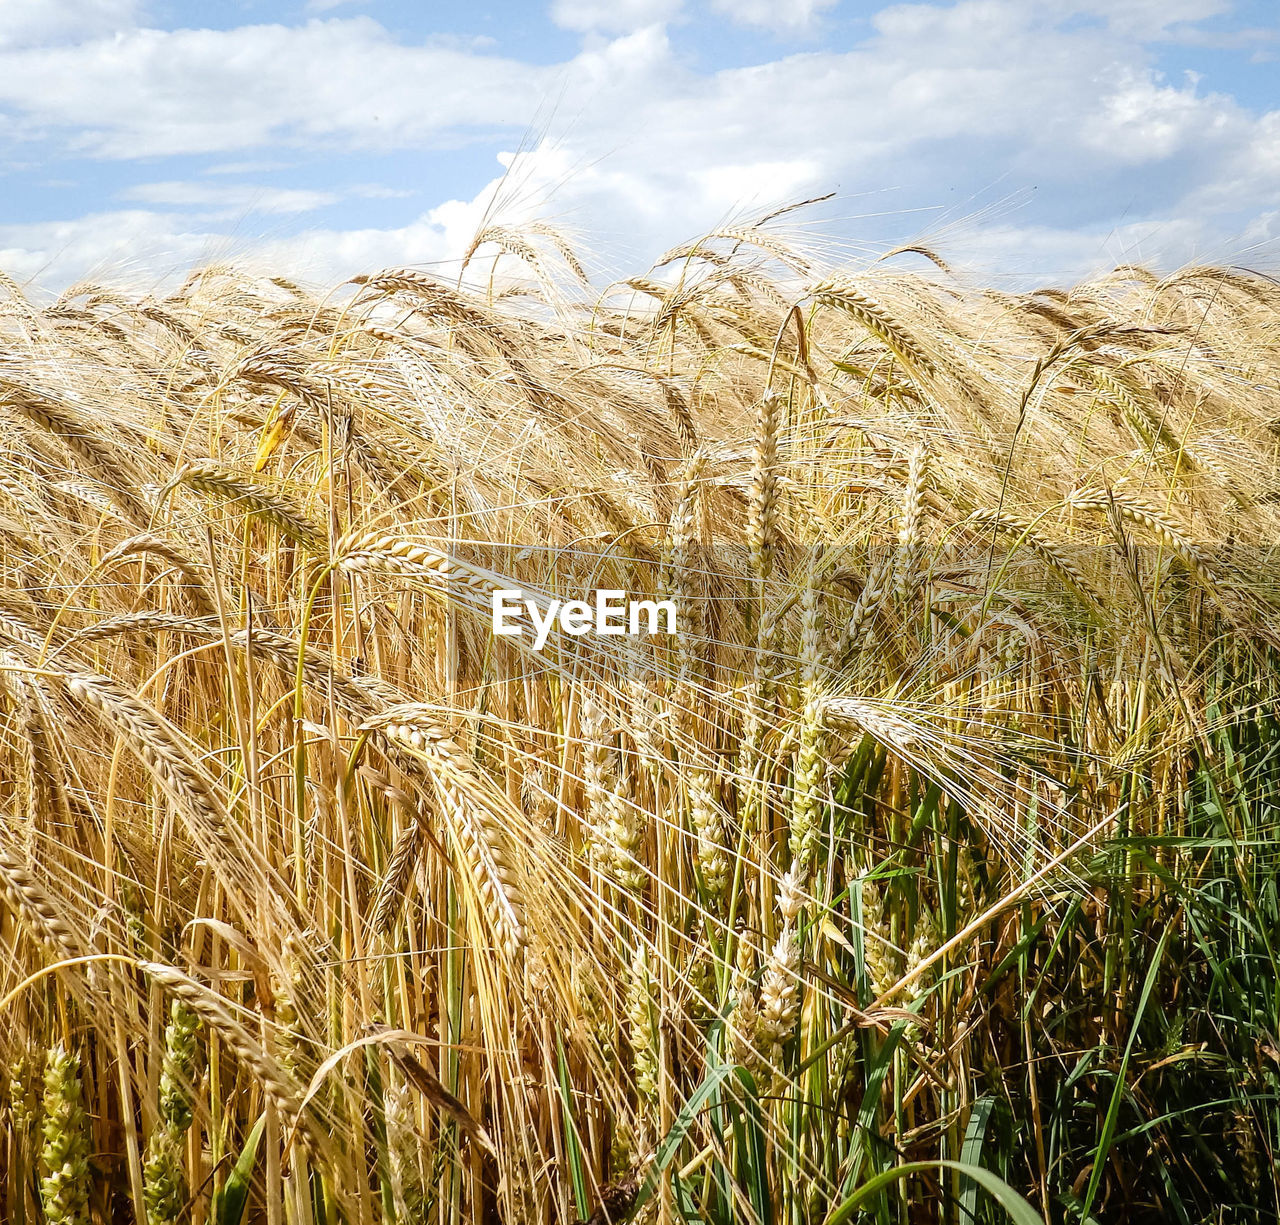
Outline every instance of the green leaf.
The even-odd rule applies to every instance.
[[[1151,961],[1137,1006],[1106,1117],[1096,1151],[1092,1170],[1080,1215],[1082,1219],[1087,1219],[1099,1186],[1118,1119],[1119,1111],[1124,1095],[1127,1069],[1142,1019],[1155,984],[1172,928],[1166,928]]]
[[[672,1174],[672,1185],[676,1209],[683,1225],[706,1225],[706,1220],[698,1210],[688,1187],[678,1174]]]
[[[768,1187],[767,1149],[756,1084],[750,1072],[743,1066],[734,1069],[744,1091],[743,1115],[745,1123],[745,1143],[742,1147],[745,1159],[745,1179],[750,1200],[757,1219],[762,1225],[772,1225],[772,1199]]]
[[[856,1118],[856,1125],[864,1139],[864,1144],[859,1148],[857,1159],[850,1176],[855,1181],[861,1170],[864,1153],[870,1153],[875,1160],[875,1145],[879,1137],[876,1120],[880,1105],[882,1088],[892,1064],[893,1054],[906,1028],[906,1022],[898,1021],[892,1025],[873,1061],[869,1065],[864,1089]]]
[[[824,1225],[842,1225],[853,1218],[865,1202],[893,1183],[910,1176],[932,1169],[948,1169],[957,1171],[971,1179],[985,1189],[1006,1212],[1014,1225],[1044,1225],[1043,1219],[1022,1196],[991,1171],[956,1161],[941,1160],[907,1163],[893,1168],[875,1176],[861,1186],[826,1218]]]
[[[562,1040],[557,1036],[558,1074],[566,1147],[576,1210],[579,1220],[585,1220],[591,1215],[590,1202],[584,1171],[580,1141],[572,1113],[572,1100],[568,1066]]]
[[[960,1153],[960,1164],[975,1167],[981,1167],[981,1154],[984,1147],[988,1122],[996,1104],[995,1095],[987,1094],[978,1100],[972,1109]],[[979,1185],[975,1180],[969,1180],[964,1185],[960,1198],[960,1219],[962,1223],[977,1221],[977,1200]]]
[[[711,1069],[683,1107],[657,1151],[653,1162],[639,1191],[628,1220],[633,1220],[653,1196],[662,1175],[678,1151],[699,1113],[724,1082],[738,1070],[734,1065],[723,1064]]]
[[[214,1195],[211,1219],[212,1225],[240,1225],[246,1208],[259,1146],[266,1120],[265,1112],[256,1122],[246,1138],[244,1146],[224,1187]]]

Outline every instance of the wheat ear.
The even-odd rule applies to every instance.
[[[436,548],[395,537],[373,533],[340,542],[337,550],[338,568],[345,572],[378,571],[425,580],[432,586],[446,593],[458,588],[478,598],[487,605],[497,584],[482,572]]]
[[[88,1120],[83,1104],[83,1088],[79,1058],[60,1045],[49,1050],[44,1075],[44,1116],[42,1127],[44,1141],[41,1154],[40,1196],[47,1225],[90,1225],[89,1197],[93,1179],[89,1163],[91,1148]]]
[[[117,545],[101,558],[98,564],[101,569],[117,559],[140,554],[157,556],[179,570],[187,581],[186,591],[195,608],[197,617],[211,617],[215,615],[215,605],[200,567],[173,544],[151,533],[143,533],[131,537]]]
[[[83,955],[83,945],[52,898],[35,877],[24,858],[9,844],[7,838],[0,838],[0,887],[13,910],[24,918],[33,935],[62,958],[74,958]]]
[[[1025,545],[1043,561],[1060,574],[1085,597],[1096,603],[1098,598],[1085,574],[1074,561],[1062,549],[1039,533],[1032,522],[1009,513],[987,508],[979,508],[971,513],[970,520],[976,524],[992,526],[1005,533],[1018,536]]]
[[[425,760],[448,820],[449,832],[470,867],[494,927],[508,954],[514,958],[525,943],[523,892],[506,833],[497,815],[474,797],[484,792],[479,782],[466,786],[470,773],[460,749],[447,730],[427,712],[413,706],[402,706],[362,725],[362,730],[377,730],[392,743]]]
[[[1130,497],[1089,489],[1070,495],[1067,504],[1077,509],[1109,514],[1112,505],[1121,517],[1137,523],[1151,531],[1194,572],[1210,586],[1219,586],[1220,579],[1205,554],[1190,538],[1185,531],[1164,514]]]
[[[183,486],[242,507],[245,511],[266,521],[283,534],[316,553],[325,552],[324,535],[319,528],[288,503],[253,484],[248,474],[236,473],[210,463],[185,465],[170,481],[168,488]]]
[[[930,376],[935,370],[934,363],[904,328],[881,303],[845,279],[828,279],[816,284],[810,292],[815,302],[843,311],[879,340],[908,367]]]
[[[140,485],[132,466],[118,449],[105,444],[95,437],[71,409],[27,388],[0,381],[0,404],[10,408],[45,432],[58,438],[91,474],[100,479],[108,495],[124,515],[138,525],[144,525],[150,517],[150,511],[132,491],[129,481]]]
[[[288,1125],[298,1127],[303,1144],[313,1152],[323,1152],[326,1146],[314,1130],[306,1125],[299,1090],[277,1060],[263,1048],[234,1016],[222,998],[175,967],[159,963],[145,961],[139,963],[139,969],[170,992],[215,1032],[254,1075],[264,1094],[277,1108]]]
[[[918,587],[921,544],[922,513],[928,475],[928,453],[923,445],[917,444],[910,452],[898,535],[899,553],[897,564],[897,592],[900,603],[905,609]]]
[[[176,801],[197,811],[215,828],[222,829],[226,823],[225,810],[211,783],[192,760],[171,725],[140,699],[128,693],[108,678],[92,673],[69,673],[61,681],[71,697],[95,710],[106,722],[129,741],[160,782]]]

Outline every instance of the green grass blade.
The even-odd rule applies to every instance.
[[[579,1219],[586,1220],[590,1214],[590,1198],[586,1184],[581,1148],[576,1125],[573,1120],[571,1088],[568,1067],[562,1040],[557,1037],[558,1077],[565,1141],[575,1206]]]
[[[211,1215],[211,1225],[240,1225],[246,1209],[260,1142],[266,1122],[265,1112],[259,1118],[247,1136],[242,1150],[225,1185],[214,1197]]]
[[[1082,1220],[1087,1220],[1097,1191],[1115,1130],[1124,1093],[1127,1069],[1145,1010],[1153,990],[1171,930],[1167,927],[1157,946],[1140,995],[1101,1135],[1095,1154],[1093,1167],[1080,1214]]]
[[[1043,1219],[1022,1196],[991,1171],[956,1161],[941,1160],[906,1163],[876,1175],[861,1186],[828,1216],[822,1225],[844,1225],[858,1214],[866,1202],[894,1183],[915,1174],[934,1169],[947,1169],[956,1171],[973,1180],[989,1193],[1005,1211],[1014,1225],[1043,1225]]]
[[[758,1091],[753,1077],[747,1069],[740,1067],[735,1070],[744,1092],[742,1113],[745,1133],[744,1170],[747,1192],[755,1214],[761,1225],[772,1225],[772,1200],[769,1189],[766,1140],[760,1109]]]
[[[710,1070],[704,1079],[685,1104],[656,1152],[653,1162],[638,1193],[631,1213],[627,1219],[633,1220],[652,1197],[664,1172],[675,1156],[699,1113],[725,1081],[729,1079],[737,1070],[733,1065],[723,1064]]]
[[[981,1167],[981,1155],[985,1142],[987,1126],[996,1104],[995,1096],[988,1094],[978,1100],[972,1109],[961,1150],[960,1164],[971,1167]],[[960,1220],[963,1225],[977,1220],[977,1198],[980,1184],[971,1180],[965,1183],[960,1198]]]

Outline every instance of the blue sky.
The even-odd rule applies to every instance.
[[[897,242],[923,239],[981,275],[1062,280],[1124,260],[1227,260],[1274,267],[1280,239],[1280,5],[1274,0],[962,0],[889,5],[861,0],[530,0],[472,4],[367,0],[0,0],[0,268],[53,289],[83,275],[158,282],[204,259],[233,257],[324,282],[387,264],[445,264],[457,258],[482,220],[551,220],[584,245],[599,278],[640,271],[665,248],[736,215],[832,190],[838,197],[793,225],[799,237],[829,243],[832,256],[861,259]]]

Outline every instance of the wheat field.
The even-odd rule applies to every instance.
[[[0,1052],[3,1089],[0,1213],[11,1222],[527,1223],[1216,1222],[1276,1220],[1280,1014],[1280,630],[1273,550],[1280,524],[1280,289],[1260,274],[1197,266],[1166,277],[1132,266],[1067,291],[1005,292],[977,286],[922,247],[843,271],[778,216],[715,231],[601,292],[552,228],[489,228],[476,236],[463,280],[392,268],[321,293],[233,266],[209,266],[150,296],[81,283],[54,298],[6,281],[0,294]],[[675,634],[495,636],[489,612],[501,587],[565,601],[604,587],[676,604]]]

